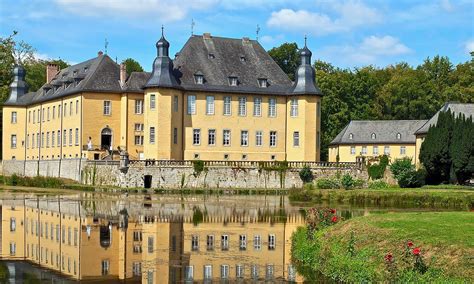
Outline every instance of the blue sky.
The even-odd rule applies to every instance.
[[[403,61],[415,66],[428,56],[441,55],[448,56],[454,64],[470,60],[469,51],[474,51],[474,0],[443,0],[423,1],[409,0],[387,1],[372,1],[258,0],[75,0],[0,0],[0,37],[8,36],[14,29],[19,32],[18,38],[35,46],[39,58],[62,59],[74,64],[96,56],[98,50],[104,50],[104,40],[108,41],[108,54],[113,58],[117,57],[119,61],[129,57],[137,59],[146,70],[150,70],[156,53],[155,44],[161,33],[161,25],[165,26],[165,35],[171,44],[171,54],[175,54],[184,44],[191,34],[191,22],[194,21],[194,34],[209,32],[213,35],[238,38],[245,37],[255,38],[257,24],[260,28],[259,41],[267,49],[288,42],[296,42],[301,46],[304,41],[304,34],[308,35],[308,46],[313,52],[313,59],[322,59],[340,67],[358,67],[372,64],[381,67]]]

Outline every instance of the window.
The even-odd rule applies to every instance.
[[[61,240],[63,244],[65,244],[66,234],[66,227],[64,226],[62,226],[61,235]],[[37,228],[38,231],[38,226],[36,226]]]
[[[132,266],[133,266],[132,272],[133,270],[133,276],[141,276],[141,262],[133,262]]]
[[[45,122],[45,110],[46,109],[42,108],[42,122]]]
[[[253,264],[251,267],[251,278],[255,280],[257,280],[259,276],[258,277],[258,273],[259,271],[258,266],[257,264]]]
[[[109,101],[104,101],[103,104],[103,114],[106,115],[111,115],[111,102]]]
[[[253,243],[255,251],[256,250],[260,250],[261,248],[261,236],[259,235],[255,235],[254,238]]]
[[[232,86],[236,86],[238,85],[238,81],[237,77],[232,76],[230,77],[229,78],[229,85]]]
[[[193,145],[200,145],[200,129],[193,129]]]
[[[241,131],[241,146],[248,146],[248,131],[244,130],[245,131]]]
[[[16,243],[14,242],[10,242],[10,255],[13,256],[16,254]]]
[[[210,251],[214,250],[214,235],[207,235],[207,239],[206,244],[207,250]]]
[[[154,240],[153,236],[148,236],[148,253],[153,253],[154,251]]]
[[[62,106],[60,103],[58,106],[58,118],[62,117],[61,116],[61,112]]]
[[[268,249],[271,250],[275,250],[276,245],[275,236],[274,234],[270,234],[268,237]]]
[[[193,266],[185,266],[184,280],[187,281],[193,281],[194,277],[194,271]]]
[[[295,147],[299,147],[300,141],[300,136],[298,131],[294,131],[296,132],[293,132],[293,146]]]
[[[402,139],[401,138],[401,133],[397,133],[396,138],[398,140]]]
[[[142,232],[138,231],[134,231],[133,234],[133,241],[142,241]]]
[[[73,144],[72,139],[73,141],[72,134],[73,136],[72,132],[72,129],[69,129],[69,146],[72,146],[72,142]]]
[[[55,119],[56,107],[57,106],[53,106],[52,109],[52,119],[54,120]]]
[[[241,62],[245,62],[246,60],[247,59],[243,56],[240,56],[240,60]]]
[[[59,244],[60,238],[60,226],[58,225],[56,225],[56,240]],[[33,229],[32,230],[33,232]]]
[[[231,97],[227,96],[225,97],[224,98],[224,113],[222,114],[229,116],[227,115],[231,115]]]
[[[14,111],[11,113],[11,122],[12,124],[16,124],[17,122],[17,113],[18,112]]]
[[[204,280],[208,280],[207,281],[212,279],[212,266],[210,265],[205,265],[204,268]]]
[[[246,116],[246,104],[247,100],[246,97],[239,97],[238,100],[239,104],[238,113],[239,116]]]
[[[350,150],[351,154],[351,155],[355,155],[356,151],[355,146],[351,146]]]
[[[35,146],[35,135],[33,132],[32,137],[32,147],[34,150]]]
[[[60,147],[61,143],[61,132],[59,129],[57,132],[57,146]]]
[[[45,144],[45,136],[43,131],[41,134],[41,148],[44,148]]]
[[[222,235],[221,238],[221,250],[228,250],[229,248],[229,236],[227,235]]]
[[[223,130],[223,145],[225,146],[229,146],[231,143],[231,131],[229,130]]]
[[[155,109],[156,105],[156,96],[155,94],[151,94],[150,97],[150,109],[153,110]]]
[[[75,109],[75,113],[78,114],[79,112],[79,102],[80,101],[76,100]]]
[[[265,276],[267,280],[269,280],[273,279],[274,271],[274,265],[272,264],[267,264],[266,267],[266,276]]]
[[[293,117],[297,117],[298,115],[298,100],[296,98],[292,98],[294,99],[291,99],[290,106],[290,116]]]
[[[209,129],[208,132],[208,145],[215,145],[215,133],[216,133],[215,129]]]
[[[68,245],[71,245],[72,234],[72,230],[71,227],[68,227],[68,242],[67,240]]]
[[[277,132],[275,131],[270,131],[270,147],[275,147],[277,142]]]
[[[135,143],[135,145],[143,145],[144,141],[144,137],[141,135],[135,135],[134,139]]]
[[[101,268],[102,275],[107,275],[109,274],[109,270],[110,266],[109,260],[102,260],[101,264],[102,270]]]
[[[261,131],[256,131],[256,146],[262,146],[263,142],[263,132]]]
[[[228,279],[229,275],[229,265],[224,265],[226,264],[222,265],[221,266],[221,279]]]
[[[47,132],[46,135],[46,147],[49,148],[49,144],[50,138],[49,140],[50,136],[50,132]]]
[[[54,240],[54,226],[52,222],[50,225],[50,239],[53,240]],[[52,260],[52,257],[51,258]]]
[[[371,139],[375,140],[376,138],[376,134],[374,133],[371,134]]]
[[[367,153],[367,146],[362,146],[362,155],[366,155]]]
[[[79,130],[77,127],[75,130],[75,144],[76,146],[79,145]]]
[[[31,123],[31,109],[28,113],[28,123]]]
[[[191,245],[192,249],[192,251],[198,251],[199,249],[199,236],[195,235],[192,235]]]
[[[349,139],[352,140],[353,140],[353,134],[351,132],[349,135]]]
[[[268,116],[271,117],[276,117],[276,99],[274,98],[270,98],[269,101],[269,105]]]
[[[384,154],[386,155],[390,155],[390,146],[384,146]]]
[[[198,84],[202,85],[204,82],[204,76],[201,74],[195,74],[194,76],[195,80],[195,83]]]
[[[268,82],[266,78],[260,78],[259,77],[258,82],[259,87],[264,88],[266,88],[268,86]]]
[[[143,114],[143,107],[144,101],[140,99],[136,100],[135,101],[135,114]]]
[[[36,110],[33,110],[33,124],[35,124],[36,116]]]
[[[406,153],[406,146],[400,146],[400,155],[405,155]]]
[[[174,112],[178,112],[179,106],[179,100],[178,96],[174,96],[173,103],[174,108]]]
[[[196,113],[196,96],[194,95],[188,95],[187,100],[187,114],[190,115],[195,115]]]
[[[150,144],[154,144],[155,142],[155,127],[150,127],[150,133],[149,140]]]
[[[16,231],[16,219],[13,217],[11,217],[10,220],[10,231],[12,232]]]
[[[71,101],[69,105],[70,105],[69,112],[70,116],[72,116],[73,112],[73,102]]]
[[[138,123],[137,122],[134,126],[134,130],[137,132],[141,132],[144,131],[144,124]]]
[[[51,136],[51,147],[55,147],[55,131],[52,131]]]
[[[256,116],[261,116],[261,108],[262,98],[258,97],[257,97],[255,98],[254,99],[254,106],[253,115]]]
[[[12,134],[14,135],[11,135],[11,148],[13,149],[17,148],[17,138],[16,134]]]
[[[154,276],[153,271],[148,271],[147,274],[147,284],[154,284]]]
[[[236,267],[236,278],[244,278],[244,266],[240,264],[237,264]]]
[[[175,128],[173,130],[173,142],[174,144],[178,144],[178,130],[179,129]]]
[[[378,146],[373,146],[373,155],[378,155]]]
[[[246,235],[240,235],[239,238],[239,250],[246,250],[247,246],[247,240]]]
[[[206,99],[206,114],[209,115],[214,115],[215,105],[214,100],[214,96],[207,96]]]
[[[76,228],[74,228],[74,246],[77,246],[78,244],[78,229]]]

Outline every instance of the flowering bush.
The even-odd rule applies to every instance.
[[[327,208],[320,209],[316,208],[312,208],[307,210],[306,220],[308,231],[308,235],[311,240],[314,232],[320,230],[329,226],[335,224],[341,220],[341,217],[338,217],[336,213],[337,213],[335,209]]]
[[[425,264],[422,256],[422,252],[420,247],[415,247],[413,241],[409,240],[404,244],[404,250],[402,256],[402,265],[406,268],[412,267],[413,271],[417,272],[423,275],[428,269],[427,265]],[[387,270],[389,273],[391,278],[395,277],[397,272],[395,259],[392,253],[388,252],[384,257],[384,260]]]

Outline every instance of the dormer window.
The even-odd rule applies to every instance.
[[[246,58],[244,56],[240,56],[240,61],[242,62],[246,62]]]
[[[73,71],[73,76],[76,76],[78,71],[76,70]]]
[[[196,85],[197,84],[198,84],[202,85],[204,82],[204,78],[203,74],[200,74],[198,73],[194,75]]]
[[[374,140],[376,139],[376,134],[374,133],[371,134],[371,139]]]
[[[229,79],[229,85],[232,86],[237,86],[238,84],[238,80],[236,76],[230,76]]]
[[[351,132],[349,135],[349,139],[352,140],[353,140],[353,134]]]
[[[87,73],[88,71],[88,67],[84,67],[84,72]]]
[[[259,87],[264,88],[266,88],[268,85],[267,79],[265,78],[260,78],[259,77],[258,82]]]
[[[208,56],[209,59],[215,59],[215,55],[213,53],[209,53]]]
[[[397,133],[396,138],[398,140],[402,139],[401,138],[401,133]]]

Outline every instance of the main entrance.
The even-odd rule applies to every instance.
[[[112,130],[109,128],[104,128],[101,133],[101,149],[103,149],[110,150],[112,143]]]

